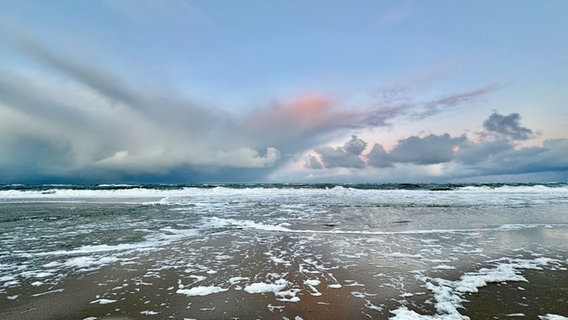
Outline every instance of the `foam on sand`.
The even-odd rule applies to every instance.
[[[253,283],[244,287],[244,291],[253,294],[257,293],[261,293],[274,292],[275,294],[280,291],[284,289],[289,284],[287,280],[282,279],[278,279],[273,283]]]
[[[302,290],[296,288],[292,288],[285,290],[291,283],[283,279],[279,279],[272,283],[263,283],[265,282],[257,283],[253,283],[245,287],[244,290],[245,291],[252,294],[264,293],[273,292],[277,300],[287,302],[297,302],[301,300],[296,294]]]
[[[483,268],[476,272],[466,273],[460,277],[460,279],[455,281],[439,278],[433,278],[417,276],[417,278],[425,282],[425,287],[433,293],[435,301],[436,315],[422,315],[403,306],[391,311],[395,316],[390,319],[403,320],[449,319],[464,319],[464,316],[460,313],[458,309],[462,308],[463,296],[467,293],[473,293],[478,292],[478,288],[485,286],[489,283],[493,283],[509,281],[528,281],[520,273],[520,269],[533,269],[540,270],[543,266],[552,265],[559,265],[562,261],[548,258],[537,258],[532,260],[522,259],[500,259],[494,268]]]
[[[204,296],[208,295],[227,291],[228,289],[223,288],[216,286],[198,286],[188,289],[178,289],[175,293],[182,294],[188,296]]]
[[[539,319],[542,320],[568,320],[568,317],[560,315],[552,314],[547,314],[543,316],[539,316]]]
[[[107,304],[114,303],[118,300],[107,299],[102,298],[89,302],[92,304]]]
[[[321,296],[322,294],[316,288],[321,282],[320,280],[314,279],[312,280],[306,280],[304,281],[304,285],[305,285],[309,288],[311,292],[309,293],[313,296]]]

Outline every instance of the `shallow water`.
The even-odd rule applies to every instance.
[[[35,310],[49,319],[44,310],[48,304],[68,304],[54,318],[103,318],[107,316],[170,318],[321,318],[342,318],[451,319],[475,318],[475,311],[467,310],[467,299],[482,286],[512,281],[527,284],[526,271],[566,272],[568,265],[568,186],[556,185],[397,185],[309,186],[271,185],[203,186],[5,186],[0,192],[0,311],[3,318],[25,318],[22,310]],[[567,307],[552,304],[549,310],[539,310],[538,315],[568,315]],[[71,304],[58,297],[81,292],[82,298]],[[531,298],[531,283],[522,290]],[[520,305],[517,314],[527,314],[526,307]]]

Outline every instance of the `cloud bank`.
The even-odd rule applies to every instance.
[[[130,181],[189,182],[242,180],[261,181],[270,173],[290,161],[293,156],[322,144],[330,138],[343,135],[351,131],[390,125],[397,119],[422,119],[472,101],[495,90],[493,85],[419,102],[408,99],[380,99],[365,106],[350,106],[328,94],[315,92],[279,99],[270,104],[238,114],[208,105],[196,103],[182,94],[125,80],[95,61],[76,58],[54,51],[23,33],[5,38],[12,49],[39,67],[40,76],[0,69],[0,156],[1,182],[110,182]],[[400,145],[400,150],[388,153],[386,160],[370,154],[366,162],[360,157],[366,142],[354,137],[341,148],[321,147],[315,148],[319,158],[306,159],[309,167],[335,168],[342,167],[363,168],[369,165],[390,166],[397,162],[435,161],[431,160],[412,160],[406,153],[412,141]],[[497,134],[508,135],[515,139],[530,134],[519,130],[514,119],[499,120],[510,126],[504,131],[493,131]],[[443,143],[432,137],[428,142]]]
[[[544,172],[568,172],[568,139],[559,139],[545,140],[541,147],[517,147],[514,142],[526,140],[533,136],[533,131],[520,124],[520,116],[517,112],[505,116],[494,112],[483,123],[484,131],[479,133],[476,142],[465,135],[453,137],[449,134],[418,136],[411,136],[400,140],[389,152],[380,143],[375,143],[368,153],[363,152],[367,143],[354,136],[342,147],[335,148],[327,146],[313,148],[314,154],[310,154],[305,161],[306,168],[317,170],[340,168],[365,170],[370,168],[383,170],[383,176],[389,176],[386,172],[398,169],[407,170],[411,164],[416,174],[420,172],[421,178],[459,179],[483,176],[520,174]],[[380,170],[376,177],[381,178]],[[359,146],[351,149],[350,146]],[[417,167],[423,170],[416,171]]]

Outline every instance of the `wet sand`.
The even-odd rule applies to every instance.
[[[315,296],[305,289],[298,293],[299,302],[284,302],[276,300],[274,293],[251,294],[233,287],[224,292],[202,296],[188,296],[177,293],[180,275],[176,269],[157,270],[154,277],[148,277],[145,268],[131,268],[123,266],[108,266],[97,271],[68,278],[56,288],[37,288],[19,292],[17,300],[9,302],[0,312],[0,319],[204,319],[294,319],[298,317],[305,319],[386,319],[394,315],[388,310],[394,310],[402,299],[386,288],[365,291],[364,298],[352,292],[358,292],[357,286],[335,289],[318,286],[319,296]],[[468,300],[460,312],[472,319],[535,319],[546,314],[568,315],[568,273],[564,270],[523,270],[522,274],[529,282],[517,281],[490,284],[479,289],[478,293],[467,294],[464,298]],[[432,296],[427,292],[424,296],[405,297],[407,307],[423,315],[435,315],[435,308],[427,300]],[[336,273],[339,282],[344,281],[345,274]],[[365,306],[366,301],[379,307],[375,309]]]
[[[473,319],[540,319],[537,317],[549,314],[563,315],[568,318],[568,270],[524,270],[523,275],[529,282],[515,282],[493,283],[479,289],[478,293],[470,294],[464,298],[470,301],[464,304],[465,309],[461,313]]]
[[[357,291],[357,286],[334,289],[317,287],[322,296],[314,296],[304,290],[297,295],[301,300],[297,302],[288,302],[278,301],[272,292],[253,294],[232,288],[225,292],[201,296],[188,296],[177,293],[180,275],[173,269],[162,270],[154,277],[143,277],[148,271],[143,269],[125,269],[121,267],[109,266],[88,274],[68,278],[56,288],[45,288],[25,291],[15,290],[8,294],[19,294],[17,301],[10,301],[7,308],[0,310],[0,319],[84,319],[90,317],[100,319],[179,319],[187,318],[204,319],[281,319],[285,317],[292,319],[298,316],[304,319],[360,319],[388,314],[388,310],[373,310],[365,307],[365,302],[351,293]],[[378,294],[368,299],[380,298]]]

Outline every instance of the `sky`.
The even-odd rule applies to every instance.
[[[100,0],[86,1],[0,0],[0,183],[162,183],[253,182],[567,182],[568,175],[568,1],[337,1],[280,1]]]

